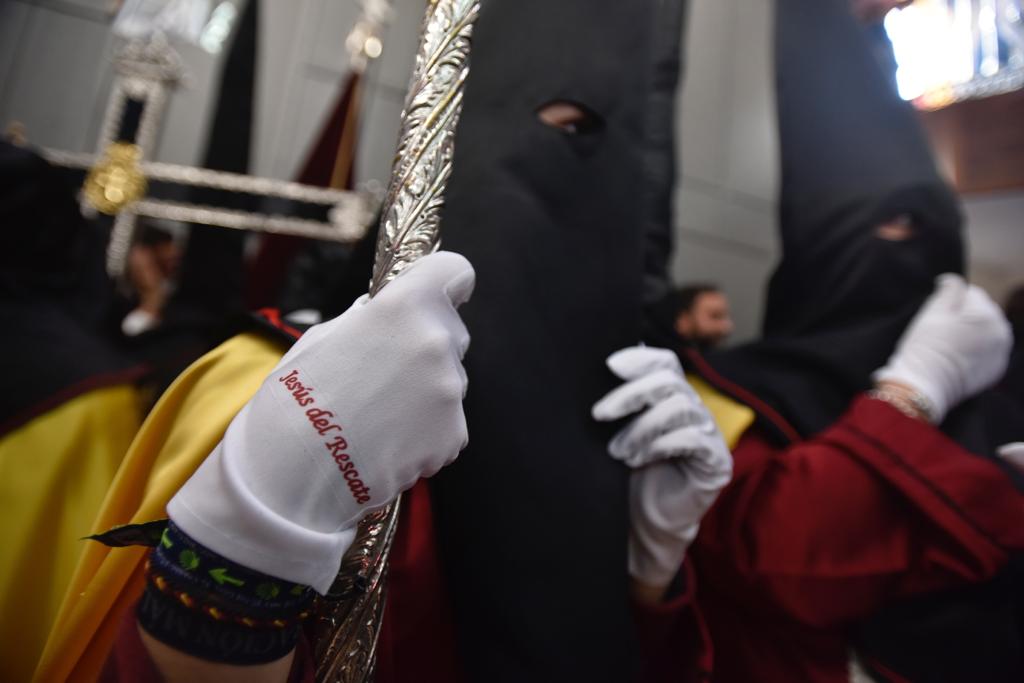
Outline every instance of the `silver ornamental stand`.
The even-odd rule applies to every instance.
[[[439,221],[445,187],[451,174],[454,135],[462,105],[473,24],[479,12],[479,0],[433,0],[428,4],[413,75],[403,111],[401,131],[389,186],[382,211],[381,228],[370,291],[372,297],[414,260],[437,249],[440,240]],[[333,683],[365,683],[373,679],[377,642],[384,605],[387,562],[398,519],[399,505],[397,501],[389,507],[363,518],[355,541],[344,559],[337,579],[318,616],[316,647],[317,680]]]
[[[361,238],[376,215],[379,199],[370,191],[346,191],[196,167],[150,161],[158,140],[162,121],[172,91],[185,77],[185,69],[178,54],[163,35],[156,31],[148,40],[131,40],[114,58],[116,77],[103,122],[95,155],[48,149],[42,152],[54,164],[88,171],[82,194],[82,211],[89,216],[99,211],[115,217],[107,252],[107,273],[119,278],[124,272],[138,216],[220,227],[290,235],[341,242],[354,242]],[[164,199],[145,195],[150,181],[186,187],[204,188],[325,206],[327,221]],[[393,16],[391,0],[359,0],[363,13],[346,40],[352,68],[360,73],[382,51],[381,33]],[[141,111],[135,138],[130,142],[118,142],[118,134],[129,102],[137,103]]]

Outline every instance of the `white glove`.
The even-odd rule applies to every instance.
[[[999,456],[1019,469],[1024,471],[1024,442],[1013,442],[1001,446],[996,450]]]
[[[929,402],[932,409],[930,417],[935,424],[941,423],[948,411],[964,400],[993,385],[1005,373],[1013,343],[1011,327],[1000,309],[982,289],[968,284],[957,274],[944,274],[937,279],[937,287],[905,331],[887,365],[873,373],[875,382],[890,381],[906,385],[917,391]]]
[[[609,369],[626,382],[610,392],[593,406],[592,415],[597,421],[615,421],[645,408],[649,408],[616,434],[609,443],[609,454],[634,468],[672,457],[691,456],[697,461],[709,461],[724,450],[727,462],[731,461],[714,419],[685,378],[678,357],[670,350],[639,346],[620,350],[606,360]]]
[[[474,270],[462,255],[440,252],[418,260],[371,300],[364,296],[339,317],[310,329],[293,347],[231,423],[222,441],[168,505],[169,517],[196,541],[244,566],[326,592],[355,533],[354,524],[368,512],[386,505],[420,478],[430,476],[452,461],[468,442],[462,403],[468,382],[461,361],[470,339],[455,309],[470,297],[474,284]]]
[[[732,476],[732,456],[712,417],[692,388],[687,384],[677,357],[673,351],[644,347],[632,347],[617,352],[607,359],[608,368],[627,383],[610,392],[593,407],[592,416],[599,421],[617,420],[643,408],[647,409],[613,437],[609,444],[609,454],[635,468],[630,481],[631,531],[629,541],[629,572],[634,578],[650,586],[666,586],[679,569],[686,551],[696,536],[701,518]]]

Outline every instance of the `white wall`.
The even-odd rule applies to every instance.
[[[74,151],[94,151],[112,79],[111,59],[122,42],[111,35],[108,0],[0,0],[0,128],[18,120],[26,125],[31,143]],[[286,2],[262,2],[260,9],[256,128],[254,138],[253,173],[290,180],[336,99],[349,66],[344,40],[360,12],[354,0],[290,0]],[[401,106],[414,56],[425,0],[396,0],[396,19],[383,35],[384,53],[367,71],[357,177],[386,179],[395,144]],[[193,164],[201,158],[223,55],[212,55],[197,47],[175,43],[190,75],[171,100],[155,160]],[[230,0],[240,8],[246,0]]]
[[[775,221],[778,165],[772,58],[772,5],[770,0],[692,0],[684,84],[679,105],[678,140],[681,173],[676,198],[677,240],[672,272],[677,281],[710,280],[720,283],[731,299],[737,324],[736,341],[756,335],[760,322],[765,284],[777,256]],[[0,0],[0,127],[16,119],[28,124],[30,139],[37,144],[78,151],[93,151],[111,80],[110,59],[118,44],[110,34],[107,0]],[[336,98],[348,68],[344,40],[359,11],[354,0],[291,0],[263,2],[260,9],[259,73],[253,173],[291,179]],[[395,0],[396,18],[384,35],[384,53],[367,71],[356,179],[386,180],[396,142],[400,110],[412,66],[425,0]],[[1011,284],[1024,279],[1024,194],[968,199],[972,275],[1000,298]],[[220,59],[192,46],[178,46],[191,75],[188,84],[173,97],[157,159],[194,164],[202,155]]]
[[[682,175],[677,200],[678,237],[673,269],[676,280],[710,279],[722,284],[734,304],[738,338],[754,335],[759,323],[763,283],[774,259],[774,212],[776,173],[774,106],[771,97],[770,3],[764,0],[693,0],[684,91],[678,120]],[[93,151],[112,77],[109,61],[120,43],[110,35],[106,0],[0,0],[0,127],[15,119],[26,123],[33,143],[77,151]],[[292,178],[336,98],[348,69],[344,40],[359,13],[355,0],[293,0],[261,2],[256,121],[252,172],[278,178]],[[356,178],[386,180],[397,137],[399,117],[413,59],[425,0],[395,0],[396,19],[384,35],[384,55],[367,70]],[[177,46],[190,72],[189,83],[173,97],[156,159],[193,164],[201,158],[221,59],[193,46]]]
[[[772,4],[765,0],[692,0],[685,64],[686,72],[679,108],[677,133],[681,175],[675,201],[676,242],[672,273],[678,283],[709,280],[720,284],[731,300],[736,326],[734,341],[755,336],[759,330],[765,284],[776,259],[776,199],[778,180],[778,160],[772,50]]]
[[[710,280],[721,284],[731,299],[738,329],[734,342],[758,334],[766,284],[777,257],[776,208],[779,177],[779,159],[774,89],[772,0],[691,0],[686,75],[679,108],[678,143],[682,173],[676,199],[677,244],[672,273],[677,281]],[[964,197],[969,276],[1001,303],[1013,287],[1024,285],[1024,191]]]
[[[103,9],[103,0],[71,2],[26,2],[18,0],[0,1],[0,126],[5,128],[13,119],[26,123],[31,141],[78,152],[93,149],[105,96],[101,92],[112,39],[108,28],[109,16]]]
[[[264,2],[261,6],[261,55],[254,173],[285,178],[292,177],[305,156],[309,145],[334,104],[348,72],[348,54],[344,47],[345,38],[358,17],[358,6],[351,0],[296,0],[289,2]],[[395,18],[383,35],[384,53],[371,64],[366,75],[356,179],[386,181],[397,141],[400,113],[417,46],[419,28],[426,4],[424,0],[395,0]]]
[[[1002,305],[1011,290],[1024,285],[1024,192],[1018,192],[971,196],[965,199],[964,205],[967,229],[969,264],[969,274],[972,280],[986,289]]]

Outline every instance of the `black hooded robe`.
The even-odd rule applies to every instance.
[[[454,169],[442,221],[443,246],[466,256],[477,270],[477,286],[472,301],[460,310],[473,338],[465,363],[472,386],[465,403],[471,439],[458,461],[431,481],[439,554],[453,605],[461,667],[470,681],[626,681],[636,668],[626,575],[627,471],[606,455],[609,429],[592,421],[589,407],[616,383],[603,362],[612,351],[638,342],[645,285],[644,241],[667,240],[669,196],[672,180],[671,114],[677,78],[683,2],[486,0],[474,31],[471,73],[456,139]],[[573,132],[542,124],[537,111],[551,102],[574,103],[588,116]]]
[[[963,271],[963,248],[956,200],[938,173],[912,109],[897,98],[844,0],[777,0],[776,63],[783,180],[780,207],[783,258],[770,283],[762,339],[706,357],[686,351],[689,369],[757,412],[758,422],[735,447],[735,478],[706,517],[691,554],[698,571],[698,600],[715,644],[715,678],[719,681],[847,681],[852,650],[878,681],[1009,681],[1024,677],[1021,636],[1019,582],[1005,576],[1024,544],[1021,526],[1024,500],[1009,468],[993,456],[996,445],[1021,438],[1020,408],[988,393],[961,404],[937,430],[861,393],[872,386],[871,373],[885,362],[940,273]],[[875,230],[886,223],[908,228],[904,239],[882,239]]]
[[[106,237],[101,227],[81,217],[73,188],[63,173],[32,151],[0,142],[0,314],[6,326],[0,342],[0,530],[5,545],[0,557],[0,610],[6,616],[0,628],[0,680],[26,680],[30,677],[82,549],[78,539],[91,531],[91,522],[141,420],[137,383],[145,370],[114,344],[107,332],[113,292],[102,265]]]

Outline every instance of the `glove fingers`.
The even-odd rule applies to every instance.
[[[968,286],[962,276],[954,273],[946,273],[936,277],[936,287],[928,303],[944,310],[951,311],[957,310],[962,306],[967,292]]]
[[[468,445],[469,438],[467,421],[464,410],[460,407],[455,418],[454,430],[453,433],[457,436],[457,440],[459,444],[458,449],[451,453],[444,464],[445,467],[455,461],[459,455]]]
[[[445,292],[455,308],[459,307],[470,300],[475,287],[475,271],[466,259],[462,258],[468,268],[457,274],[452,280],[450,280],[445,288]]]
[[[439,471],[453,463],[468,445],[468,433],[467,424],[464,412],[460,411],[457,418],[457,421],[453,429],[453,433],[458,436],[460,445],[458,449],[446,455],[443,461],[437,458],[437,466],[426,469],[421,475],[421,479],[428,479],[436,475]]]
[[[1024,442],[1010,443],[997,448],[998,455],[1008,462],[1020,469],[1024,471]]]
[[[456,360],[455,367],[462,385],[462,398],[464,400],[468,392],[468,376],[465,368],[461,361],[461,356]]]
[[[470,336],[464,322],[452,303],[446,302],[441,302],[437,311],[437,318],[452,341],[453,349],[459,362],[464,358],[470,344]]]
[[[706,460],[710,455],[711,438],[717,439],[717,430],[713,423],[702,423],[683,426],[672,430],[654,439],[649,446],[649,452],[659,459],[664,459],[684,457],[696,460]]]
[[[674,394],[692,392],[681,375],[671,370],[663,369],[628,382],[614,389],[592,406],[592,416],[597,421],[612,421],[632,414],[648,406],[652,406]]]
[[[654,406],[634,420],[616,435],[609,443],[609,452],[614,458],[625,461],[629,467],[640,467],[658,458],[650,451],[650,445],[662,435],[684,426],[698,424],[709,419],[702,405],[686,394],[675,394]]]
[[[697,428],[685,428],[663,436],[658,443],[652,444],[651,450],[661,453],[686,474],[691,489],[695,491],[708,491],[717,492],[728,483],[732,475],[732,456],[719,435],[710,435]]]
[[[609,369],[620,378],[627,381],[636,379],[660,369],[674,370],[682,375],[682,372],[678,357],[671,350],[642,346],[636,346],[620,350],[607,357],[606,363]]]
[[[436,292],[442,294],[456,308],[469,300],[475,285],[475,272],[469,261],[462,256],[453,252],[440,251],[421,258],[406,267],[393,282],[383,289],[378,297],[401,297],[413,292],[429,296]]]
[[[453,340],[458,359],[463,359],[470,343],[470,336],[464,323],[456,309],[470,299],[475,285],[475,273],[472,267],[464,257],[453,252],[440,251],[422,258],[413,264],[416,268],[400,279],[406,280],[403,286],[414,286],[419,294],[426,299],[421,304],[426,308],[431,308],[438,314],[440,322]]]
[[[1005,315],[999,305],[981,288],[974,285],[970,285],[965,292],[963,305],[964,311],[971,316],[985,320],[996,320],[1001,321],[1005,319]]]

